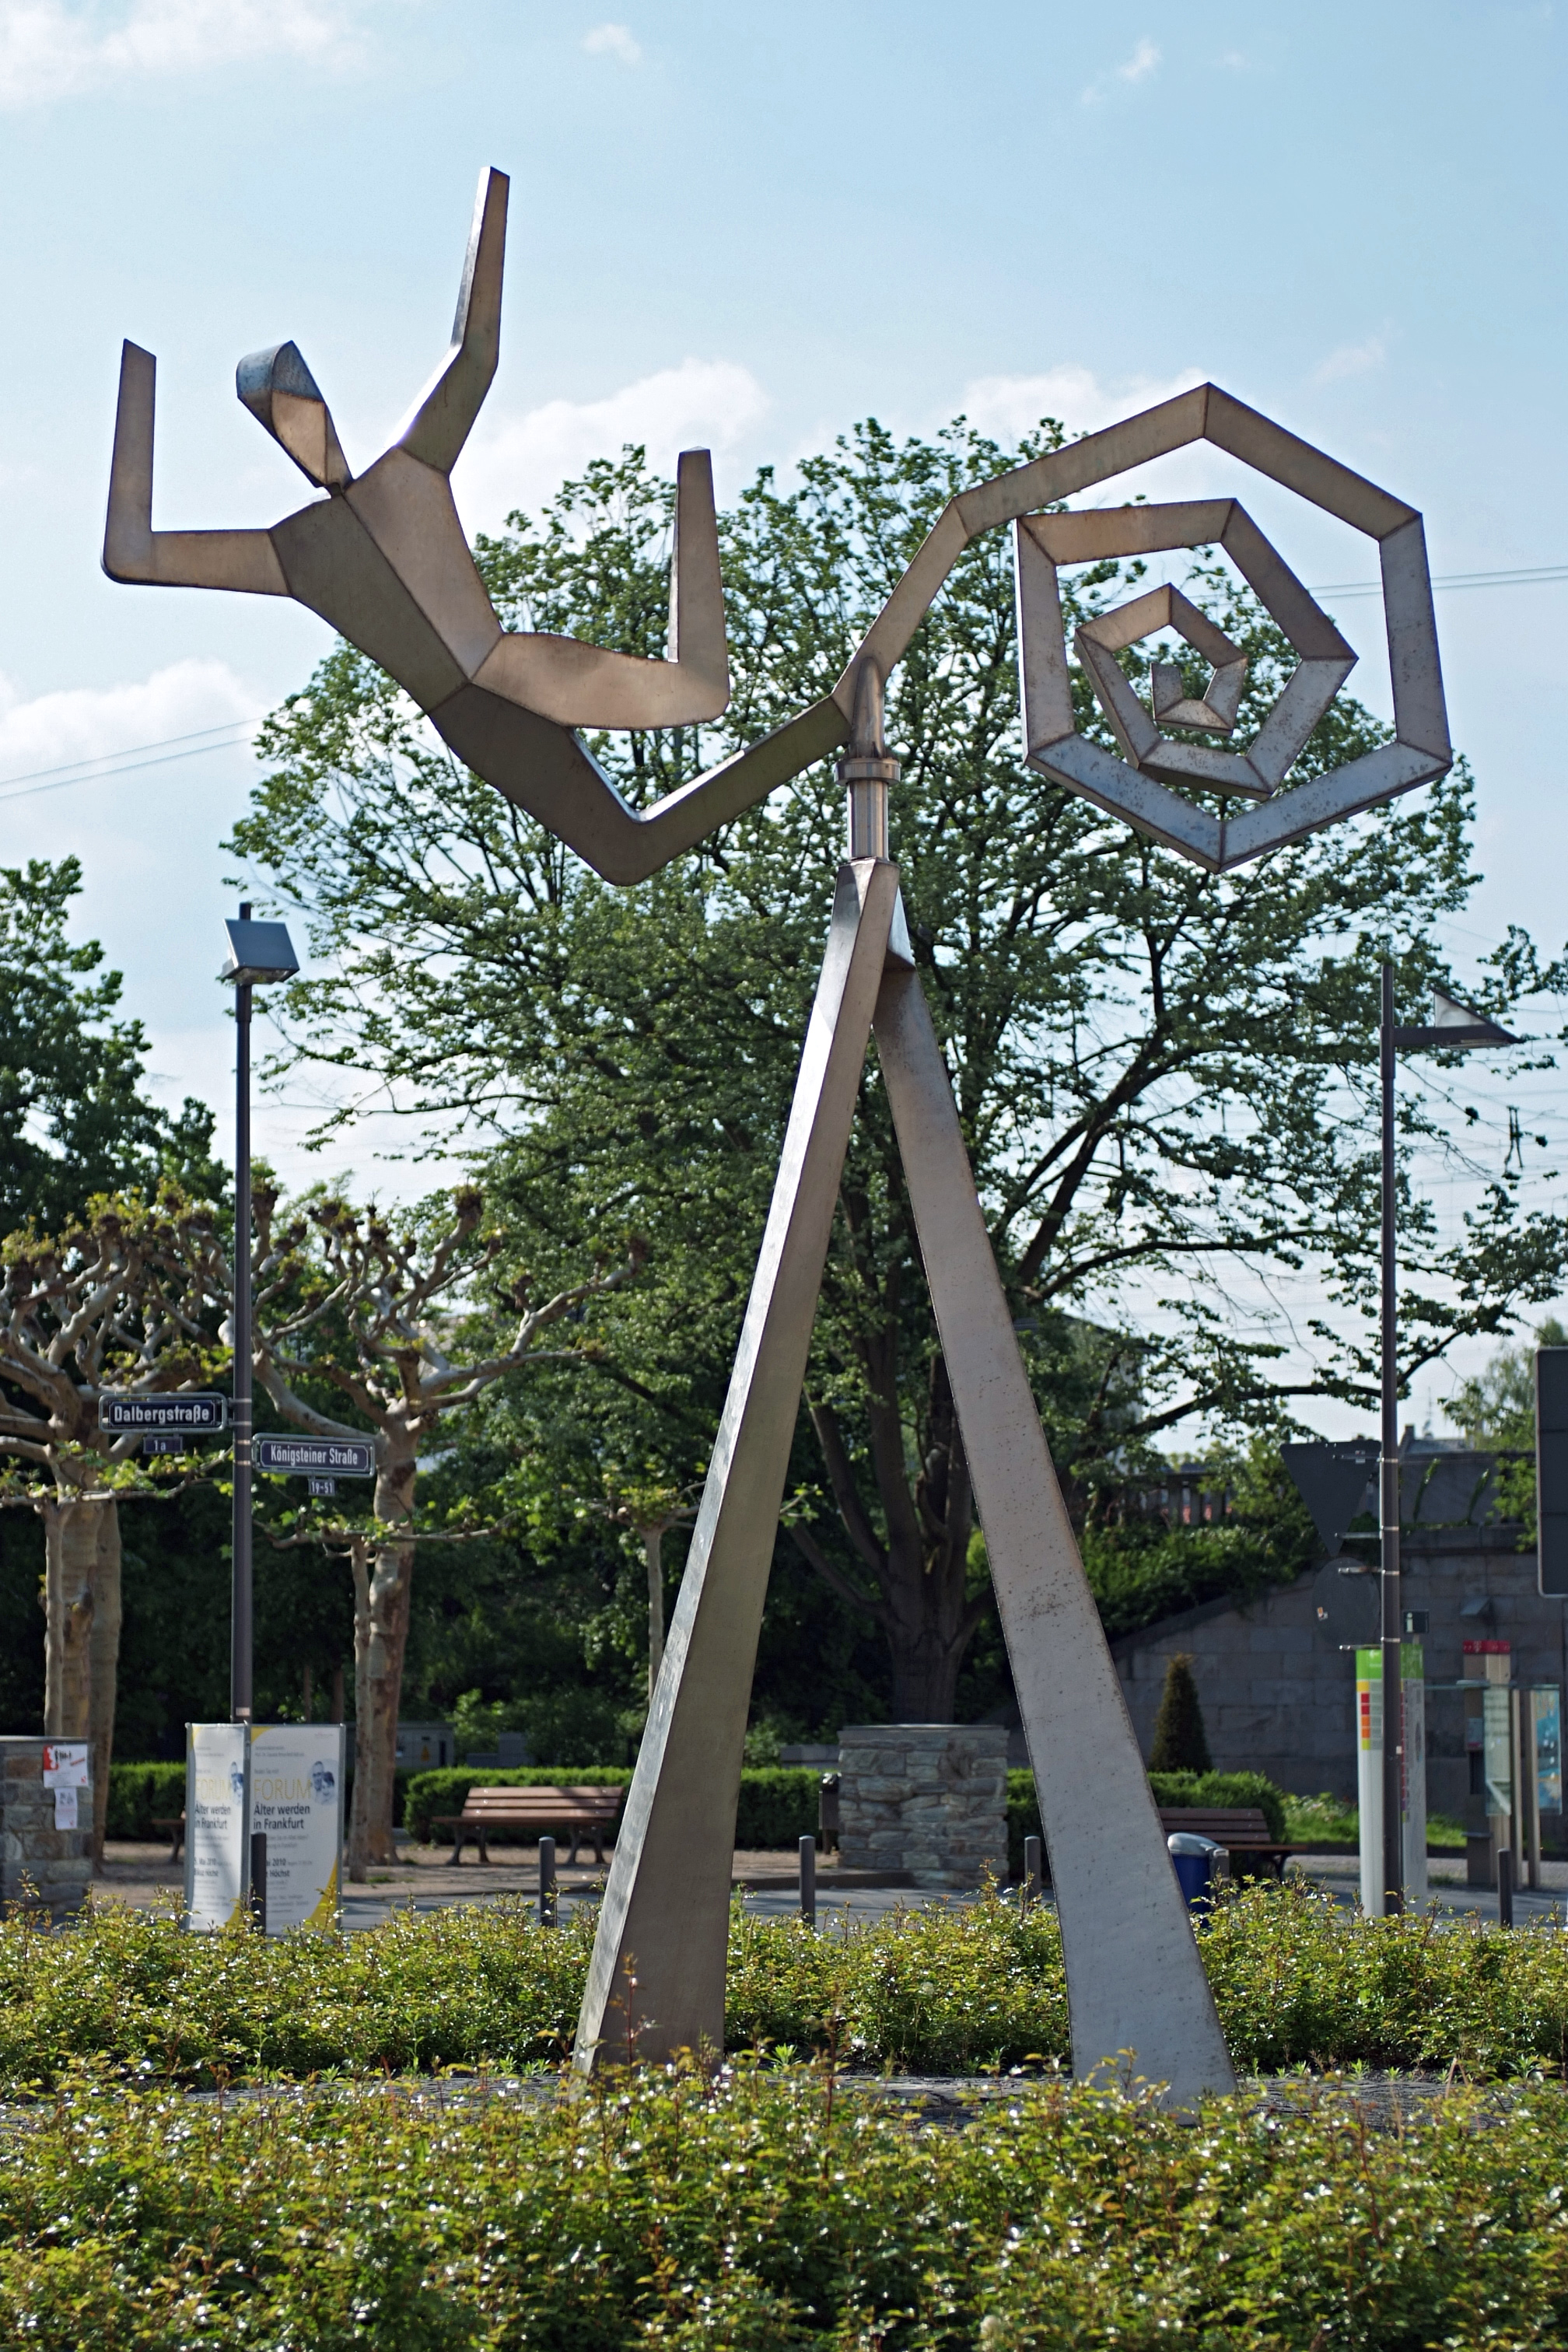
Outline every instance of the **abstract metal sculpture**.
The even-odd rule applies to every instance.
[[[639,816],[571,730],[689,724],[724,708],[727,675],[710,478],[701,453],[681,458],[669,663],[645,663],[558,638],[502,633],[463,541],[447,478],[497,365],[506,181],[492,172],[481,187],[451,351],[395,444],[356,481],[310,373],[291,344],[241,363],[239,394],[327,496],[266,532],[152,532],[153,360],[126,345],[104,561],[113,577],[296,594],[399,679],[459,757],[616,883],[639,880],[847,740],[848,839],[773,1196],[710,1467],[606,1888],[576,2045],[579,2066],[634,2045],[650,2055],[722,2040],[731,1857],[751,1681],[787,1463],[862,1062],[874,1034],[973,1485],[1043,1815],[1066,1957],[1075,2072],[1085,2075],[1125,2050],[1178,2101],[1233,2082],[1223,2039],[1016,1339],[889,858],[888,796],[900,771],[882,738],[885,683],[965,544],[981,530],[1015,523],[1026,757],[1046,774],[1215,871],[1440,774],[1451,763],[1420,515],[1209,385],[955,496],[921,547],[827,698]],[[1289,773],[1355,656],[1234,499],[1063,514],[1038,510],[1203,438],[1378,540],[1398,740],[1338,770],[1290,786]],[[1057,576],[1059,565],[1204,545],[1222,546],[1293,644],[1300,663],[1245,752],[1173,741],[1163,728],[1228,736],[1238,714],[1246,657],[1174,588],[1158,588],[1080,629],[1075,646],[1124,753],[1120,759],[1076,730]],[[1155,664],[1147,709],[1115,660],[1118,650],[1169,625],[1213,666],[1204,695],[1189,698],[1174,664]],[[1174,788],[1222,795],[1219,814]]]

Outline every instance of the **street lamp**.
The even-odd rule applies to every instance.
[[[1431,1023],[1416,1026],[1397,1026],[1394,1017],[1394,964],[1384,960],[1381,971],[1380,1045],[1382,1142],[1380,1569],[1382,1692],[1384,1909],[1395,1915],[1404,1909],[1402,1681],[1404,1624],[1401,1600],[1400,1517],[1397,1367],[1394,1080],[1396,1050],[1466,1050],[1483,1045],[1512,1045],[1522,1042],[1477,1012],[1434,987]]]
[[[231,1718],[249,1723],[253,1711],[251,1151],[250,1147],[250,1031],[253,986],[286,981],[299,971],[299,963],[284,924],[252,920],[249,902],[240,905],[238,919],[226,921],[230,955],[218,979],[234,986],[237,1021],[235,1286],[232,1309],[234,1453],[231,1634]]]

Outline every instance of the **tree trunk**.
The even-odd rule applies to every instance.
[[[973,1490],[943,1359],[935,1357],[931,1369],[925,1457],[910,1496],[901,1417],[895,1402],[874,1402],[871,1451],[889,1540],[881,1580],[892,1674],[892,1716],[899,1722],[951,1723],[954,1718],[958,1675],[981,1612],[967,1600],[967,1552],[973,1524]],[[886,1383],[889,1400],[897,1397],[890,1380]]]
[[[95,1870],[102,1868],[117,1704],[118,1664],[121,1629],[121,1549],[117,1503],[111,1499],[89,1507],[98,1521],[90,1640],[90,1727],[93,1802],[93,1859]]]
[[[91,1635],[97,1540],[89,1507],[68,1495],[47,1497],[38,1507],[46,1527],[46,1658],[45,1736],[63,1739],[89,1739],[91,1732]]]
[[[374,1551],[362,1540],[352,1553],[355,1597],[355,1775],[349,1846],[350,1880],[363,1884],[371,1864],[392,1863],[396,1736],[402,1680],[409,1624],[414,1543],[396,1540],[395,1524],[412,1518],[416,1466],[412,1454],[384,1465],[378,1473],[374,1506],[376,1518],[392,1523]]]
[[[662,1661],[665,1628],[662,1559],[663,1525],[655,1525],[642,1529],[647,1573],[649,1647],[647,1682],[648,1697],[651,1705]]]
[[[92,1839],[95,1867],[102,1864],[116,1705],[118,1658],[121,1621],[121,1547],[117,1502],[108,1497],[82,1498],[66,1490],[39,1504],[46,1532],[46,1666],[45,1733],[49,1738],[89,1742],[93,1804]]]

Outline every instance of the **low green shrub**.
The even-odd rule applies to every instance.
[[[556,1932],[541,1931],[523,1901],[461,1906],[429,1916],[405,1912],[372,1932],[258,1940],[245,1927],[210,1937],[183,1934],[172,1918],[104,1908],[57,1936],[19,1918],[0,1924],[0,2091],[54,2084],[75,2061],[184,2082],[486,2065],[510,2068],[556,2060],[570,2043],[592,1943],[593,1914],[582,1912]],[[1568,1936],[1549,1924],[1511,1932],[1422,1916],[1365,1922],[1304,1882],[1254,1886],[1220,1904],[1199,1943],[1237,2068],[1457,2068],[1479,2079],[1568,2069]],[[965,1910],[896,1913],[875,1924],[814,1936],[797,1922],[731,1915],[726,2042],[833,2050],[853,2066],[967,2073],[1068,2056],[1067,2005],[1058,1927],[1048,1906],[1025,1916],[999,1897]]]
[[[818,1833],[821,1772],[809,1768],[756,1767],[742,1771],[735,1841],[738,1849],[773,1851],[795,1848],[802,1837]]]
[[[1568,2105],[1556,2090],[1521,2094],[1500,2130],[1485,2102],[1460,2092],[1397,2132],[1376,2132],[1344,2089],[1319,2091],[1287,2118],[1244,2099],[1208,2103],[1194,2122],[1121,2094],[1037,2085],[958,2132],[913,2128],[878,2098],[848,2094],[830,2069],[742,2064],[711,2075],[690,2064],[610,2078],[576,2099],[412,2104],[388,2092],[218,2104],[76,2086],[41,2126],[0,2138],[0,2338],[47,2352],[174,2352],[231,2346],[445,2352],[526,2345],[531,2352],[1052,2352],[1186,2344],[1217,2352],[1416,2352],[1421,2346],[1555,2347],[1568,2330]]]
[[[110,1790],[105,1835],[109,1841],[150,1842],[166,1833],[154,1828],[154,1820],[174,1820],[185,1809],[186,1769],[183,1761],[152,1761],[112,1764],[110,1772]],[[415,1776],[404,1769],[395,1773],[394,1820],[402,1817],[409,1782]],[[353,1774],[352,1734],[345,1791],[345,1807],[352,1796]]]
[[[184,1810],[186,1776],[184,1762],[154,1761],[114,1764],[110,1767],[106,1835],[109,1840],[147,1842],[162,1834],[153,1828],[153,1819],[174,1819]]]
[[[1197,1774],[1172,1772],[1148,1776],[1157,1806],[1255,1807],[1263,1811],[1271,1836],[1287,1843],[1286,1809],[1290,1801],[1263,1774],[1249,1772]],[[1016,1882],[1023,1874],[1025,1837],[1043,1834],[1032,1771],[1016,1769],[1008,1772],[1006,1802],[1009,1878]]]
[[[405,1827],[423,1843],[438,1835],[432,1824],[437,1815],[459,1813],[469,1789],[476,1786],[558,1786],[628,1787],[633,1774],[626,1768],[521,1768],[489,1770],[468,1767],[439,1769],[411,1776],[404,1816]],[[747,1849],[776,1850],[794,1846],[801,1836],[816,1833],[818,1821],[819,1775],[809,1769],[758,1768],[742,1770],[736,1829],[736,1846]],[[491,1843],[509,1843],[508,1833],[491,1833]],[[518,1832],[515,1839],[531,1843],[532,1832]]]

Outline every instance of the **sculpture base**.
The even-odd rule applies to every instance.
[[[1006,1876],[1005,1812],[1007,1731],[995,1724],[886,1724],[846,1726],[839,1734],[840,1868],[906,1874],[916,1887],[973,1891],[991,1877],[1000,1884]]]

